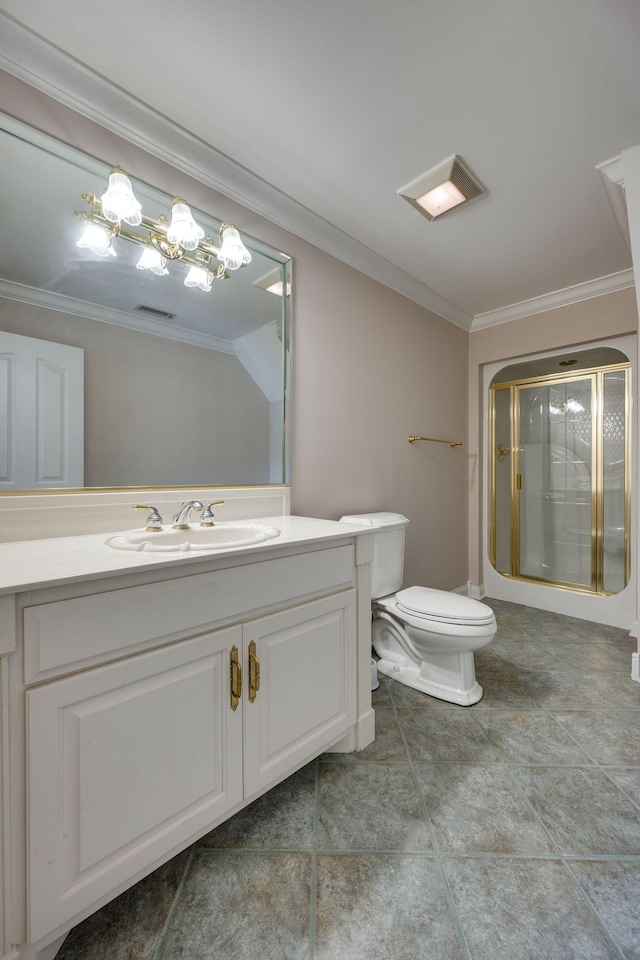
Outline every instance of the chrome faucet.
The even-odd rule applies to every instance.
[[[203,510],[203,504],[197,500],[193,500],[186,503],[182,502],[180,503],[181,509],[174,517],[173,528],[181,530],[189,529],[189,523],[190,515],[192,510]]]

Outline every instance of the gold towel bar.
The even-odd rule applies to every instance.
[[[420,436],[414,436],[412,435],[408,437],[408,442],[412,443],[416,441],[425,441],[443,443],[448,443],[450,447],[460,446],[463,445],[461,441],[452,441],[426,437]]]

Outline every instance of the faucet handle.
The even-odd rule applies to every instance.
[[[154,532],[158,532],[162,530],[163,520],[156,507],[152,505],[134,504],[132,509],[137,510],[143,509],[150,511],[147,521],[147,531]]]
[[[210,503],[205,506],[201,515],[200,525],[207,527],[214,525],[214,515],[211,508],[216,505],[223,504],[225,500],[218,500]]]

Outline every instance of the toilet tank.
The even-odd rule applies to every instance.
[[[374,557],[372,567],[372,599],[378,599],[393,594],[403,586],[403,572],[405,529],[409,522],[402,514],[384,512],[344,516],[340,519],[346,522],[375,528],[374,539]]]

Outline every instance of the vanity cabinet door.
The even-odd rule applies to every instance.
[[[206,634],[42,686],[27,693],[28,743],[28,827],[29,937],[32,942],[148,871],[161,858],[177,851],[242,800],[242,705],[233,711],[230,704],[230,656],[233,645],[242,651],[242,630],[239,626]]]
[[[249,799],[337,740],[354,724],[356,715],[356,616],[355,591],[350,590],[244,624],[244,660],[245,797]],[[259,670],[259,687],[255,688]]]

